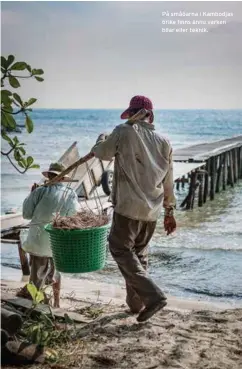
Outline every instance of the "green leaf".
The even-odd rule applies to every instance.
[[[28,156],[26,160],[27,160],[27,165],[28,167],[31,166],[34,161],[34,159],[30,156]]]
[[[12,94],[10,91],[6,90],[2,90],[1,93],[1,104],[4,104],[7,108],[7,106],[11,106],[12,101],[11,101],[10,97]]]
[[[11,114],[4,112],[3,113],[3,119],[7,124],[7,126],[10,126],[8,127],[14,130],[16,128],[16,124],[15,120]]]
[[[18,79],[13,76],[9,76],[8,79],[9,77],[9,82],[12,87],[15,88],[16,88],[20,87],[20,83],[19,83]]]
[[[9,68],[9,67],[13,62],[15,59],[16,58],[12,55],[9,55],[7,61],[7,68]]]
[[[18,164],[20,167],[25,169],[27,167],[23,164],[22,159],[18,161]]]
[[[33,169],[38,169],[41,167],[37,164],[33,164],[35,165],[32,165],[28,168]]]
[[[15,136],[13,139],[14,145],[15,143],[16,147],[19,142],[18,138]]]
[[[12,96],[12,92],[8,90],[2,90],[1,93],[1,95]]]
[[[31,342],[35,344],[39,344],[38,339],[39,333],[39,329],[40,329],[39,325],[37,325],[33,327],[31,333]]]
[[[1,107],[3,112],[4,110],[6,114],[7,113],[11,114],[13,112],[12,101],[13,103],[12,99],[9,103],[5,104],[3,103]]]
[[[25,70],[27,66],[28,65],[24,62],[17,62],[13,64],[10,69],[13,70],[20,70],[18,71],[22,70]]]
[[[18,149],[14,150],[14,159],[18,162],[21,158],[21,154],[20,154]]]
[[[39,303],[43,301],[44,299],[44,293],[42,291],[38,291],[36,296],[36,300],[35,298],[36,303]],[[28,162],[28,157],[27,160]]]
[[[9,110],[10,106],[11,108],[12,100],[6,95],[1,95],[1,105],[4,105],[4,108],[6,108],[6,110]]]
[[[30,98],[26,104],[25,103],[25,107],[27,107],[35,103],[37,100],[36,98]]]
[[[19,151],[23,154],[21,155],[25,155],[26,153],[25,149],[22,147],[18,147]]]
[[[44,79],[40,77],[37,77],[36,75],[35,79],[40,82],[44,81]]]
[[[8,126],[9,128],[8,123],[2,110],[1,113],[1,130],[2,132],[6,132],[3,127],[8,128]]]
[[[27,64],[26,69],[31,73],[32,70],[30,65]]]
[[[12,147],[13,145],[13,143],[11,139],[6,133],[2,131],[1,134],[2,138],[7,141],[8,141],[8,142]]]
[[[20,96],[16,93],[14,93],[13,96],[16,101],[21,105],[19,106],[23,106],[23,102]]]
[[[7,67],[7,61],[5,57],[1,56],[1,65],[6,71]]]
[[[49,340],[49,332],[45,331],[43,331],[42,334],[42,341],[44,345],[48,345],[47,344]]]
[[[28,133],[31,133],[32,132],[34,127],[33,124],[33,123],[30,117],[28,115],[26,116],[25,125]]]
[[[38,291],[35,285],[31,283],[28,283],[27,285],[27,289],[31,296],[33,300],[34,301],[35,301]]]
[[[33,69],[32,72],[33,75],[43,75],[44,73],[45,72],[41,69]]]

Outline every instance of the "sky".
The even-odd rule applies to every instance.
[[[2,55],[14,54],[19,61],[27,61],[32,67],[45,69],[45,80],[42,84],[26,79],[21,88],[21,94],[25,97],[35,97],[39,99],[35,106],[41,108],[73,108],[77,109],[126,108],[131,97],[138,94],[150,97],[156,109],[231,109],[242,108],[242,2],[102,2],[42,2],[2,2]],[[168,27],[161,24],[163,11],[174,12],[232,12],[235,16],[227,18],[227,25],[211,26],[208,33],[163,33],[162,28]],[[226,19],[217,17],[207,19]]]

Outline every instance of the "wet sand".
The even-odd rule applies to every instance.
[[[69,351],[68,368],[76,368],[95,369],[108,367],[118,369],[126,368],[153,369],[157,368],[184,369],[242,369],[242,306],[236,308],[230,305],[190,300],[182,300],[168,296],[168,304],[165,309],[156,314],[149,322],[141,324],[137,323],[136,318],[125,313],[125,291],[122,287],[92,282],[85,280],[76,280],[64,278],[62,292],[61,307],[70,311],[77,311],[89,305],[98,307],[101,312],[97,318],[90,321],[81,332],[80,340],[64,347],[67,354]],[[13,294],[24,283],[1,280],[1,291]],[[59,367],[64,368],[65,364]]]

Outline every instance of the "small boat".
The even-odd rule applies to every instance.
[[[75,170],[68,174],[77,182],[72,186],[76,191],[80,198],[90,199],[97,188],[101,186],[102,191],[99,190],[100,195],[104,195],[109,196],[111,192],[112,188],[113,170],[113,161],[103,161],[99,159],[94,157],[86,163],[81,165]],[[80,158],[79,152],[77,146],[77,142],[74,142],[66,151],[63,155],[58,162],[63,164],[68,167]]]

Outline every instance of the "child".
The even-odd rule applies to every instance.
[[[51,221],[58,212],[63,216],[69,216],[74,215],[81,210],[77,195],[74,190],[66,186],[63,182],[72,181],[67,175],[52,185],[39,187],[34,183],[30,195],[24,200],[23,207],[23,218],[31,220],[27,238],[23,243],[23,249],[30,254],[30,264],[31,268],[30,281],[39,289],[45,285],[52,284],[54,299],[54,307],[59,307],[61,279],[60,273],[55,271],[49,237],[48,233],[45,231],[44,226]],[[52,163],[48,170],[42,173],[50,181],[66,169],[64,166],[58,163]],[[16,294],[20,297],[26,297],[26,286]]]

